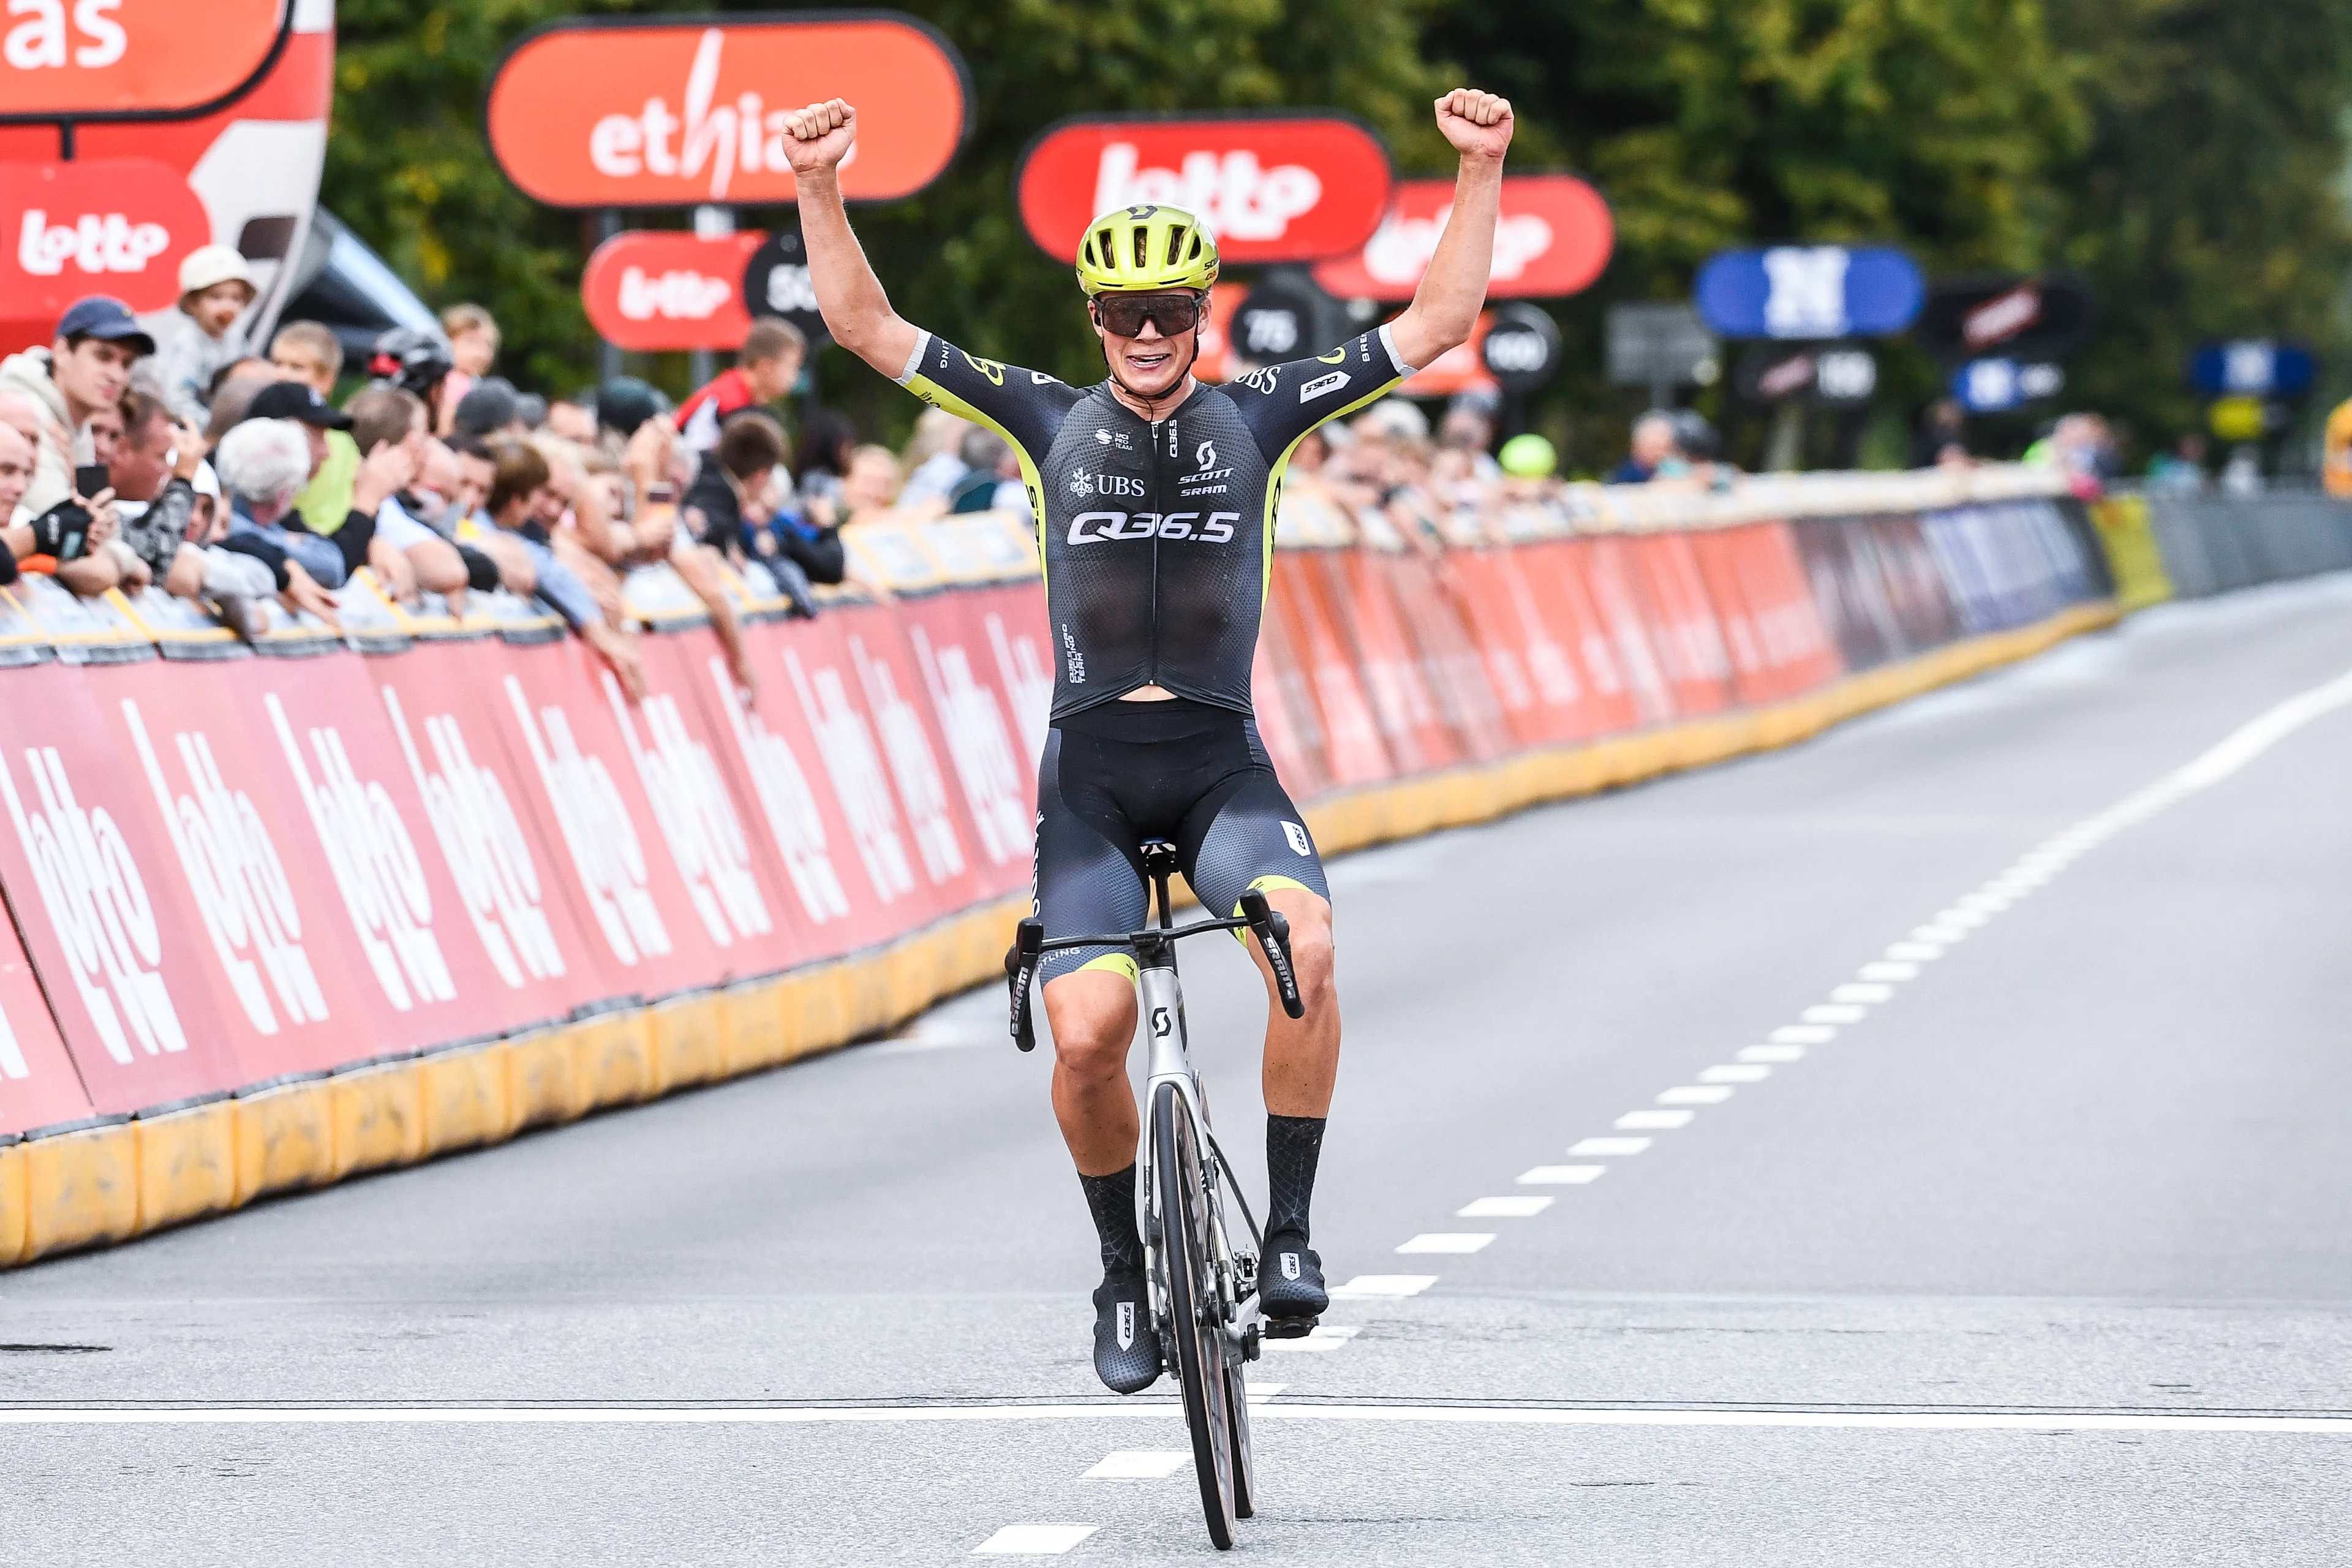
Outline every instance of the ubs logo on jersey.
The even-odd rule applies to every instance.
[[[1236,378],[1238,383],[1262,394],[1270,395],[1276,391],[1279,379],[1280,366],[1261,368],[1245,374]]]
[[[1147,488],[1141,479],[1131,476],[1114,473],[1090,474],[1082,469],[1072,473],[1069,488],[1074,496],[1081,498],[1095,496],[1139,498],[1147,493]]]

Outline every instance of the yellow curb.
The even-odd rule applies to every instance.
[[[650,1026],[652,1071],[650,1091],[656,1097],[688,1085],[704,1082],[721,1076],[724,1069],[723,1022],[720,994],[715,991],[668,999],[651,1008]]]
[[[783,978],[772,977],[732,985],[719,995],[723,1069],[730,1078],[772,1066],[789,1058],[792,1033],[786,1009],[794,1001]]]
[[[509,1078],[509,1047],[503,1041],[429,1055],[417,1061],[425,1153],[431,1154],[501,1141],[510,1135],[514,1123]]]
[[[575,1024],[569,1032],[574,1054],[573,1068],[575,1083],[583,1110],[633,1103],[647,1098],[652,1089],[652,1049],[647,1010],[642,1008],[597,1016]]]
[[[10,1267],[25,1258],[28,1244],[28,1201],[26,1149],[22,1142],[0,1147],[0,1268]]]
[[[240,1206],[269,1193],[335,1180],[331,1091],[325,1079],[287,1085],[235,1100],[236,1202]]]
[[[569,1121],[583,1114],[591,1107],[580,1086],[572,1029],[566,1026],[554,1026],[509,1038],[503,1050],[509,1130],[514,1132],[529,1127]]]
[[[333,1130],[333,1180],[358,1172],[414,1163],[425,1155],[421,1074],[415,1059],[338,1074],[327,1080],[330,1110]]]
[[[138,1218],[137,1135],[132,1125],[128,1123],[34,1140],[25,1143],[26,1204],[26,1259],[75,1247],[125,1239],[136,1233]]]
[[[237,1206],[236,1107],[233,1100],[224,1100],[182,1111],[135,1121],[138,1177],[138,1229],[143,1233]]]

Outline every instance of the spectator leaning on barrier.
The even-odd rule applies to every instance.
[[[496,362],[501,334],[489,310],[477,304],[464,303],[446,308],[439,320],[452,362],[435,407],[434,434],[445,437],[456,431],[456,409],[462,398],[489,374]]]
[[[72,467],[94,460],[84,427],[95,412],[119,405],[138,360],[154,353],[154,343],[124,303],[109,296],[91,296],[74,302],[62,316],[50,347],[28,349],[0,363],[0,392],[22,392],[41,413],[43,424],[35,479],[19,506],[39,515],[72,494]]]
[[[530,558],[537,596],[548,605],[605,660],[632,698],[641,698],[646,689],[642,665],[633,635],[608,621],[593,595],[555,555],[543,518],[551,504],[550,469],[545,457],[529,442],[505,441],[495,447],[495,475],[486,503],[489,518],[503,536],[520,542]]]
[[[856,426],[847,416],[833,409],[818,409],[808,412],[793,451],[791,479],[793,493],[804,506],[821,501],[840,511],[842,485],[857,445]]]
[[[950,494],[950,510],[953,513],[977,513],[1001,509],[1026,510],[1026,502],[1018,459],[1010,443],[992,431],[975,427],[963,437],[958,452],[968,471]],[[1008,497],[1018,497],[1017,501],[1008,501]]]
[[[331,330],[314,321],[302,321],[286,323],[270,342],[269,362],[279,377],[311,387],[322,400],[331,398],[344,362],[341,342]],[[297,509],[314,531],[331,532],[351,509],[351,496],[360,460],[360,449],[346,432],[331,429],[326,433],[327,457],[297,502]]]
[[[931,502],[945,506],[949,496],[969,470],[957,452],[964,432],[976,427],[946,409],[926,408],[919,416],[905,458],[907,478],[899,496],[899,505],[918,510]]]
[[[232,511],[223,548],[253,557],[269,568],[276,591],[294,608],[310,612],[332,625],[337,622],[331,589],[341,584],[345,571],[341,554],[333,542],[287,524],[293,517],[291,502],[310,476],[310,446],[301,426],[290,420],[249,419],[228,432],[215,453],[215,465]]]
[[[175,416],[193,424],[206,420],[216,373],[243,356],[246,346],[236,324],[258,294],[245,258],[233,247],[215,244],[197,247],[182,261],[179,271],[180,299],[158,326],[157,374],[165,402]]]
[[[0,587],[16,582],[19,576],[18,555],[36,553],[35,533],[29,523],[18,524],[11,521],[17,505],[33,479],[37,461],[35,443],[8,424],[0,423]]]
[[[121,542],[135,554],[152,581],[179,597],[207,596],[221,605],[225,621],[249,635],[254,628],[245,605],[275,592],[274,574],[252,557],[212,545],[208,500],[194,488],[204,469],[205,444],[193,424],[177,421],[161,396],[132,389],[121,404],[124,432],[110,468]]]
[[[462,592],[469,584],[468,567],[455,547],[415,515],[423,504],[409,492],[421,469],[428,443],[424,405],[415,395],[393,387],[373,387],[355,395],[350,408],[352,439],[369,455],[362,462],[363,490],[355,487],[355,501],[381,493],[371,515],[334,535],[339,546],[363,528],[370,536],[362,555],[346,550],[346,563],[354,568],[363,561],[389,597],[412,604],[420,591],[446,595]]]
[[[578,444],[594,445],[598,436],[598,424],[592,395],[556,398],[548,404],[543,425],[548,432]]]
[[[782,400],[797,381],[806,354],[806,338],[797,327],[781,318],[764,317],[755,319],[738,354],[737,364],[693,394],[677,410],[676,425],[690,451],[705,453],[716,446],[721,428],[735,414]]]
[[[866,444],[855,448],[842,489],[841,503],[845,521],[851,521],[892,508],[899,494],[899,464],[895,455],[879,444]],[[1023,509],[1026,507],[1025,490],[1023,495]]]
[[[1643,484],[1654,478],[1676,456],[1676,433],[1673,415],[1660,409],[1643,414],[1633,425],[1627,457],[1607,475],[1606,482],[1613,484]]]

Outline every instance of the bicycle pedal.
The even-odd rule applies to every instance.
[[[1320,1321],[1318,1317],[1302,1318],[1270,1318],[1263,1321],[1263,1336],[1267,1339],[1307,1339]]]

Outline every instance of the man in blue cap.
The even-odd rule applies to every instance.
[[[154,342],[122,300],[96,294],[74,302],[60,319],[52,345],[28,349],[0,363],[0,391],[21,392],[44,412],[46,426],[33,481],[18,505],[35,515],[73,497],[73,467],[97,461],[86,426],[95,412],[120,405],[137,361],[154,353]]]

